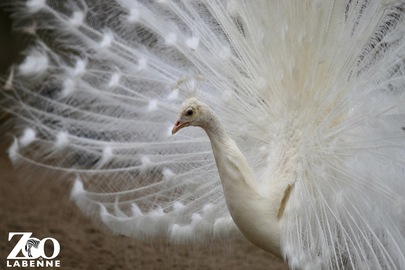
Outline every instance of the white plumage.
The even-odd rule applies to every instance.
[[[70,173],[76,180],[71,196],[82,210],[108,226],[113,232],[147,240],[164,238],[176,243],[189,243],[234,237],[242,232],[253,243],[284,258],[292,269],[405,269],[405,5],[403,1],[178,1],[80,0],[58,1],[31,0],[15,4],[17,26],[36,35],[36,43],[7,82],[1,107],[17,116],[21,132],[8,151],[14,162],[24,161]],[[207,130],[208,137],[201,129],[187,128],[172,137],[171,132],[184,96],[187,103],[195,97],[208,106],[226,140],[215,141]]]

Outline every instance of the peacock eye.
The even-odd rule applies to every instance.
[[[192,116],[193,114],[193,110],[192,109],[188,109],[186,112],[187,117],[188,116]]]

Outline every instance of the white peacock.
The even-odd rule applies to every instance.
[[[405,269],[405,5],[403,1],[180,1],[78,0],[60,1],[31,0],[14,4],[18,26],[35,34],[36,42],[5,85],[1,107],[17,116],[22,132],[9,149],[11,160],[24,161],[70,173],[77,179],[71,195],[81,209],[106,225],[114,232],[146,240],[163,237],[175,243],[191,243],[235,237],[241,233],[255,245],[285,259],[292,269]],[[173,126],[181,99],[178,88],[186,99],[181,106],[179,121]],[[198,126],[202,128],[188,128],[171,136],[185,126]]]

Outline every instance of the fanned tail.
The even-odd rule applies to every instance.
[[[200,242],[205,240],[226,238],[239,233],[227,210],[208,139],[198,130],[190,130],[174,137],[170,133],[181,101],[178,89],[194,87],[198,77],[208,77],[225,62],[211,57],[211,62],[204,56],[216,54],[219,47],[226,44],[224,34],[217,36],[212,28],[218,26],[211,14],[208,3],[146,3],[126,1],[31,1],[15,3],[19,28],[35,34],[37,44],[29,50],[24,60],[14,71],[12,83],[8,83],[2,107],[20,118],[21,133],[9,150],[10,158],[16,162],[22,161],[72,174],[77,180],[71,196],[82,210],[109,226],[114,232],[149,240],[160,237],[179,243]],[[209,89],[201,95],[211,100],[216,92]],[[223,58],[232,57],[229,51]]]
[[[343,64],[337,71],[331,65],[327,76],[332,76],[336,72],[333,84],[324,94],[322,101],[314,111],[307,125],[311,130],[306,131],[311,137],[301,149],[301,165],[283,221],[283,246],[284,254],[291,268],[308,269],[399,269],[405,268],[405,133],[404,129],[405,119],[405,74],[404,70],[405,46],[404,32],[405,28],[403,3],[387,7],[375,2],[363,2],[357,1],[346,8],[344,21],[331,31],[347,34],[342,44],[335,40],[341,52],[329,55],[340,57]]]

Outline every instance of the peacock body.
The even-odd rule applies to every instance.
[[[16,26],[36,37],[35,45],[28,50],[24,59],[13,71],[5,84],[0,105],[4,110],[15,114],[20,132],[9,149],[10,158],[16,162],[25,162],[67,172],[76,179],[71,195],[79,208],[117,233],[145,240],[163,238],[175,243],[195,243],[244,235],[255,244],[285,259],[292,269],[405,269],[405,5],[403,1],[180,1],[78,0],[60,1],[28,0],[14,4]],[[197,128],[187,128],[172,137],[172,130],[181,102],[196,98],[210,108],[224,137],[216,143],[210,133]],[[226,164],[220,161],[229,149],[233,154]],[[232,181],[242,175],[246,181]]]

